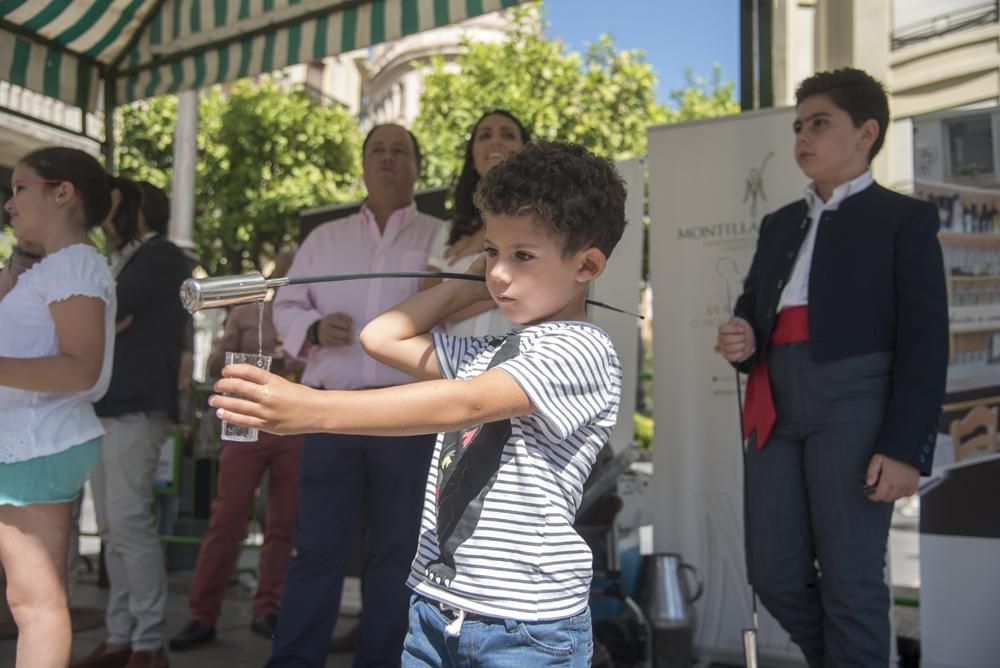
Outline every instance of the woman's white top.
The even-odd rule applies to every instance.
[[[467,336],[502,335],[521,328],[505,318],[498,307],[491,310],[461,321],[444,323],[445,333],[455,336]],[[432,244],[428,265],[441,271],[461,273],[467,270],[481,253],[477,252],[455,259],[451,262],[445,260],[444,255],[450,233],[450,225],[445,225],[440,228]]]
[[[103,362],[97,383],[88,390],[73,392],[36,392],[4,386],[0,377],[0,463],[18,462],[58,453],[102,435],[104,431],[92,405],[104,395],[110,382],[115,334],[116,297],[114,280],[105,257],[90,245],[75,244],[52,253],[21,275],[15,286],[0,302],[0,357],[35,358],[54,356],[60,352],[59,343],[49,305],[76,296],[98,297],[105,302],[105,333]]]

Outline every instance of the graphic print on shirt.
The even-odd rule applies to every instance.
[[[504,448],[511,435],[511,421],[506,419],[444,434],[440,453],[437,495],[437,533],[439,558],[428,564],[425,573],[437,585],[450,586],[456,575],[454,553],[474,532],[481,516],[486,496],[496,481]],[[519,336],[512,334],[501,340],[500,346],[487,368],[491,368],[519,355]]]

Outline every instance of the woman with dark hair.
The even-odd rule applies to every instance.
[[[66,590],[66,566],[72,505],[101,454],[103,430],[92,405],[108,388],[111,373],[116,295],[107,261],[89,241],[90,230],[100,225],[110,210],[112,181],[97,160],[80,150],[65,148],[46,148],[30,153],[15,166],[12,181],[13,196],[5,205],[20,246],[35,248],[41,257],[0,300],[0,446],[0,563],[7,574],[7,598],[18,627],[17,666],[66,667],[70,657],[71,629]]]
[[[462,170],[455,188],[455,215],[450,226],[442,228],[434,242],[428,262],[428,271],[463,272],[479,256],[483,247],[483,227],[481,218],[473,203],[473,195],[481,177],[493,167],[521,149],[530,139],[529,132],[518,119],[506,110],[497,109],[485,113],[474,126],[467,142]],[[505,333],[513,327],[496,308],[485,302],[458,313],[446,325],[448,333],[466,336]],[[429,278],[424,281],[424,289],[437,285],[441,279]]]

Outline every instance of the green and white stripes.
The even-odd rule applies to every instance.
[[[97,99],[97,69],[94,64],[63,50],[32,42],[25,38],[0,30],[0,78],[18,86],[41,93],[69,104],[91,110],[95,108]]]
[[[383,42],[518,4],[521,0],[91,0],[0,0],[0,78],[92,111],[96,106],[98,77],[114,82],[114,98],[117,103],[233,80]]]

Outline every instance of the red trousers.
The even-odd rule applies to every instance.
[[[201,546],[189,595],[191,618],[204,625],[214,626],[220,614],[222,601],[239,554],[241,542],[245,537],[255,492],[265,472],[270,471],[264,539],[260,554],[257,589],[253,604],[253,617],[277,612],[285,575],[292,550],[292,535],[297,513],[301,436],[277,436],[261,431],[257,442],[225,444],[220,455],[216,496],[212,504],[209,524]]]

